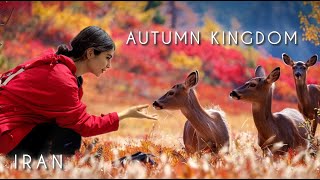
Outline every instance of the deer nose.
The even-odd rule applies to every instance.
[[[233,96],[235,96],[236,92],[234,91],[233,90],[230,94],[231,98]]]
[[[297,72],[296,74],[295,72],[295,76],[298,78],[302,76],[301,73]]]
[[[240,97],[235,91],[233,91],[230,93],[230,97],[234,98],[235,96],[239,101]]]
[[[159,106],[158,102],[156,101],[153,102],[153,107],[155,107]]]
[[[163,109],[163,107],[156,101],[154,101],[153,106],[154,108],[158,108]]]

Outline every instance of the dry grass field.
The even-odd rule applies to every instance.
[[[128,119],[121,122],[118,131],[93,137],[84,138],[80,151],[74,157],[63,157],[63,168],[53,168],[51,164],[50,157],[46,159],[48,170],[41,166],[37,168],[38,161],[34,160],[32,163],[32,170],[28,169],[14,169],[12,161],[4,157],[0,157],[0,178],[320,178],[320,155],[313,157],[306,153],[295,154],[291,152],[284,156],[276,159],[269,157],[263,157],[261,149],[257,144],[257,133],[250,112],[250,106],[245,106],[246,112],[239,114],[231,114],[226,112],[227,118],[231,132],[231,149],[228,154],[224,149],[218,154],[212,154],[205,152],[194,154],[187,154],[184,149],[182,135],[185,118],[179,111],[156,111],[151,106],[146,110],[150,113],[156,113],[160,116],[157,121],[142,119]],[[155,155],[152,159],[157,163],[153,165],[148,163],[130,162],[130,161],[123,166],[111,163],[116,160],[124,156],[136,153],[139,151]],[[96,102],[88,104],[88,112],[95,114],[106,112],[118,111],[135,104],[131,102],[116,105],[109,103]],[[88,96],[84,101],[89,101]],[[98,140],[98,142],[92,143],[94,140]],[[143,104],[149,102],[140,102]]]

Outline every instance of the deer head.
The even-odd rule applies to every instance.
[[[286,64],[292,67],[294,79],[298,81],[305,82],[306,78],[307,71],[309,67],[314,65],[315,64],[316,64],[318,57],[316,54],[314,55],[305,63],[301,61],[294,62],[287,54],[283,53],[282,56],[282,58],[285,63]]]
[[[245,84],[233,90],[230,94],[231,97],[238,100],[242,100],[252,102],[257,102],[264,99],[267,95],[272,84],[279,79],[280,75],[280,69],[279,67],[275,68],[266,78],[265,71],[262,66],[257,66],[256,70],[255,71],[255,77],[246,82]]]
[[[160,109],[164,109],[177,110],[184,106],[188,100],[188,96],[189,92],[190,89],[197,85],[198,81],[199,77],[198,79],[199,74],[197,70],[195,71],[190,73],[186,78],[184,83],[177,84],[175,85],[167,92],[161,97],[158,100],[154,101],[153,106],[154,107],[159,110]]]

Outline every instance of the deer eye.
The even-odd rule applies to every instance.
[[[167,94],[170,96],[174,95],[174,93],[175,92],[171,91]]]
[[[256,87],[256,84],[252,83],[250,83],[249,86],[252,87]]]

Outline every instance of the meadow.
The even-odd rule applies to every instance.
[[[312,156],[304,152],[297,154],[290,150],[285,156],[275,159],[270,156],[264,157],[260,148],[257,143],[257,132],[252,118],[250,105],[239,101],[235,102],[227,97],[227,90],[220,93],[220,101],[227,101],[227,104],[219,104],[220,108],[225,110],[226,115],[231,134],[231,148],[228,154],[224,148],[217,154],[213,154],[209,152],[202,152],[194,154],[187,154],[184,148],[182,136],[184,123],[186,119],[180,111],[156,110],[151,106],[146,109],[149,114],[158,114],[158,120],[136,119],[128,119],[121,122],[118,131],[92,137],[82,138],[83,142],[79,151],[73,157],[63,157],[63,169],[55,169],[48,163],[48,170],[42,167],[35,169],[37,161],[33,162],[32,169],[17,169],[13,168],[12,161],[2,156],[0,159],[0,178],[320,178],[320,159],[319,152],[316,156]],[[85,95],[83,101],[87,103],[87,109],[89,113],[97,115],[103,112],[117,112],[132,105],[143,104],[151,104],[150,100],[139,98],[120,96],[112,92],[108,92],[108,97],[99,99],[98,95],[89,97]],[[153,165],[137,161],[129,161],[123,165],[111,163],[121,157],[133,154],[139,151],[145,153],[153,154],[152,160],[157,163]],[[272,103],[278,105],[272,110],[276,111],[280,110],[284,107],[295,107],[295,104],[288,104],[276,101]],[[210,107],[219,105],[202,98],[199,94],[200,103],[205,107]],[[234,109],[241,106],[241,113]],[[84,86],[85,91],[90,89],[90,86]]]

